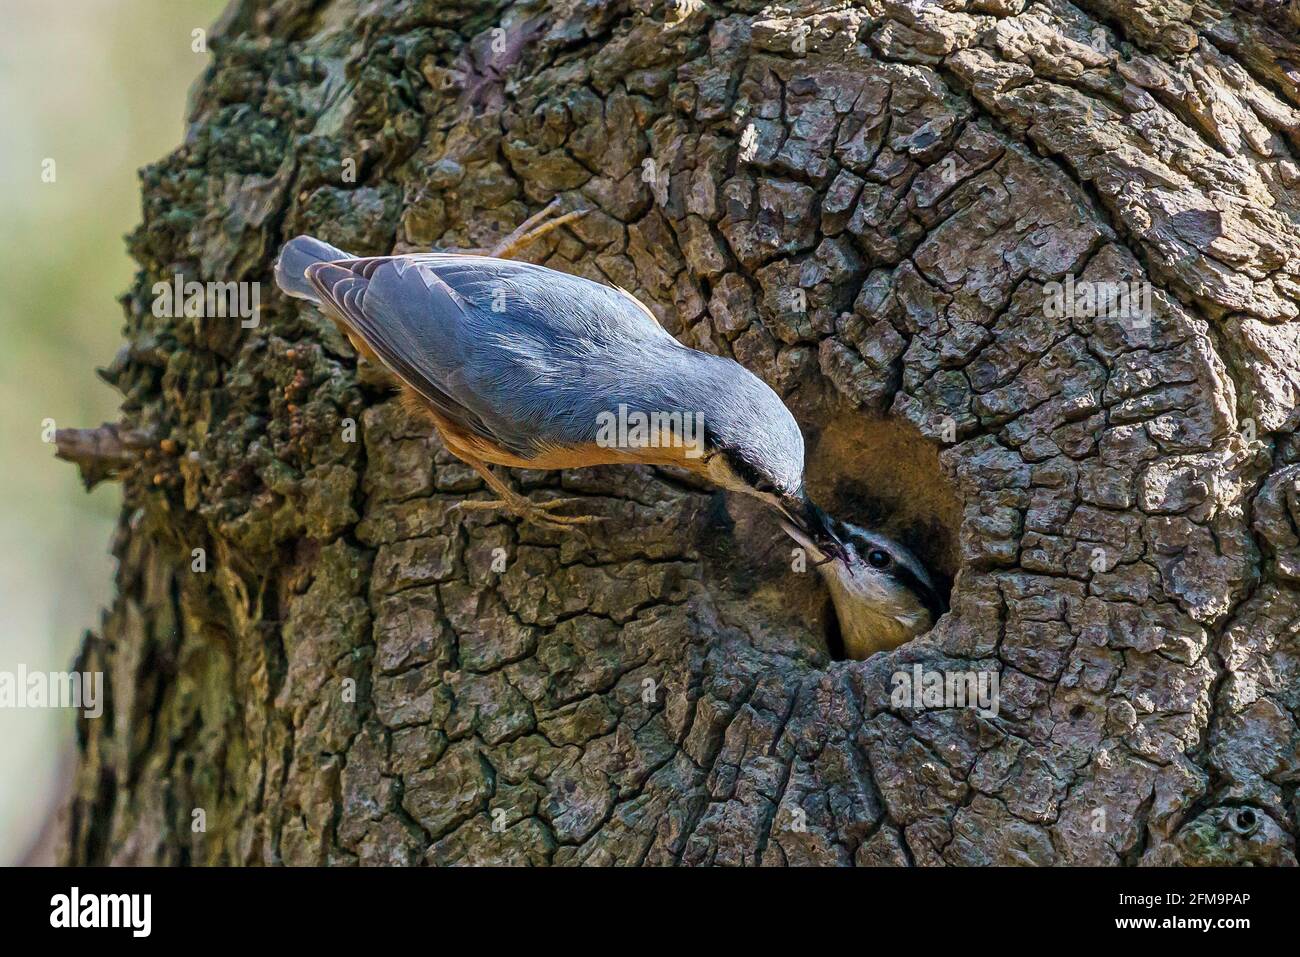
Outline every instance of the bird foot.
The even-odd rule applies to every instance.
[[[473,511],[504,510],[522,519],[546,528],[566,529],[576,526],[597,523],[605,520],[605,516],[587,515],[573,516],[548,514],[554,509],[584,502],[581,498],[564,498],[535,502],[522,496],[517,496],[509,499],[481,500],[465,500],[451,507],[456,510]]]
[[[590,209],[574,210],[550,220],[560,210],[561,202],[557,196],[543,209],[527,219],[499,243],[489,251],[488,255],[501,259],[509,258],[516,252],[552,231],[589,213]]]

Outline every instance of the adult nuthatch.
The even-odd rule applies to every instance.
[[[834,558],[794,526],[786,525],[786,531],[811,553],[831,593],[847,657],[859,661],[878,651],[890,650],[930,629],[947,608],[946,601],[922,563],[905,547],[882,534],[845,522],[828,518],[830,533],[843,547],[843,554]]]
[[[681,466],[724,488],[755,496],[777,511],[787,525],[829,558],[847,554],[804,489],[804,439],[785,404],[766,384],[736,362],[685,347],[664,330],[645,306],[625,291],[536,265],[497,258],[576,215],[572,213],[529,231],[553,206],[525,223],[491,254],[437,253],[358,258],[308,235],[289,240],[276,263],[276,281],[288,295],[316,302],[343,329],[360,352],[393,372],[416,407],[427,413],[450,451],[477,470],[501,501],[461,503],[463,508],[504,508],[543,525],[572,525],[596,518],[554,515],[549,511],[574,499],[534,503],[514,492],[493,473],[489,465],[537,469],[568,469],[603,464],[632,463]],[[601,440],[602,424],[615,409],[645,421],[702,423],[702,442],[671,434],[622,445]]]

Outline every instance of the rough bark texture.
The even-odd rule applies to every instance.
[[[1300,6],[1280,0],[967,0],[709,4],[238,0],[213,35],[214,65],[197,88],[185,146],[144,173],[144,223],[130,242],[142,272],[126,300],[128,345],[107,374],[125,394],[124,432],[156,443],[127,454],[118,599],[82,662],[107,673],[112,709],[84,727],[68,854],[72,862],[151,863],[1294,864],[1300,770],[1300,338]],[[810,436],[812,485],[838,514],[884,521],[954,579],[953,610],[929,636],[863,663],[833,661],[834,632],[816,576],[791,570],[789,546],[767,517],[665,471],[615,469],[515,476],[535,496],[560,485],[609,517],[588,539],[448,509],[481,483],[410,420],[322,316],[275,293],[268,269],[282,240],[305,231],[361,254],[489,244],[555,195],[598,210],[531,255],[634,291],[684,343],[734,356],[784,395]],[[189,279],[262,281],[263,323],[152,316],[150,287],[179,271]],[[1001,713],[891,706],[891,674],[913,665],[999,672]],[[1066,278],[1153,283],[1151,323],[1044,315],[1044,284]]]

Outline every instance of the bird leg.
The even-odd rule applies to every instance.
[[[458,450],[455,454],[476,470],[499,499],[495,500],[465,500],[452,507],[467,511],[479,511],[503,509],[523,519],[544,527],[562,529],[603,521],[603,516],[567,516],[550,514],[554,509],[583,502],[578,498],[565,498],[536,502],[514,491],[495,475],[488,464]],[[490,249],[461,250],[469,253],[504,259],[510,258],[518,251],[561,226],[585,216],[591,209],[574,210],[552,218],[561,209],[561,200],[557,196],[544,208],[526,219],[507,236]]]
[[[587,214],[589,209],[571,211],[547,222],[543,222],[560,209],[560,200],[557,196],[546,207],[523,222],[506,237],[488,251],[489,256],[505,259],[554,230]]]
[[[563,506],[582,503],[581,498],[563,498],[539,502],[535,502],[513,490],[494,474],[489,465],[479,460],[461,455],[461,457],[479,473],[487,484],[500,498],[496,500],[466,500],[454,505],[454,509],[477,511],[503,509],[523,519],[545,527],[564,529],[569,527],[603,521],[605,517],[596,515],[568,516],[549,514],[552,510]]]

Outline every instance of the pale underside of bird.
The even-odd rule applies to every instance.
[[[500,258],[579,214],[570,213],[539,226],[554,205],[526,222],[490,253],[443,252],[358,258],[312,237],[300,236],[286,244],[276,263],[276,281],[288,295],[314,302],[340,327],[360,353],[395,376],[412,410],[427,416],[451,452],[476,469],[500,499],[460,503],[466,509],[502,508],[543,526],[566,527],[600,520],[593,516],[556,514],[578,500],[529,501],[495,475],[490,466],[565,469],[607,464],[669,465],[684,468],[719,486],[756,497],[777,512],[787,532],[814,548],[822,561],[852,570],[846,549],[804,490],[803,434],[781,399],[763,382],[735,361],[684,347],[660,326],[647,307],[623,290],[541,266]],[[609,442],[604,426],[614,411],[663,423],[700,422],[702,443],[678,434],[641,436],[636,443]],[[834,597],[839,580],[823,568]],[[896,615],[881,619],[894,633]]]

